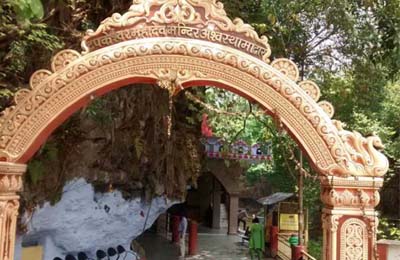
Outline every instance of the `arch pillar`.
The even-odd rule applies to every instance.
[[[228,224],[228,233],[229,235],[233,235],[237,234],[238,224],[238,220],[239,200],[239,194],[234,193],[230,193],[229,196],[229,205]]]
[[[321,177],[321,197],[324,207],[322,214],[323,234],[323,260],[351,259],[352,260],[372,260],[376,259],[376,231],[378,223],[377,213],[374,208],[379,204],[380,197],[379,190],[383,184],[383,178],[373,177],[349,177],[345,178],[333,176]]]
[[[5,260],[14,260],[14,252],[16,233],[18,211],[19,211],[19,198],[18,192],[22,191],[23,186],[22,177],[26,170],[27,166],[24,164],[9,163],[5,162],[0,162],[0,259]]]
[[[222,189],[221,185],[217,179],[215,177],[214,180],[214,185],[212,198],[213,200],[213,208],[212,213],[213,211],[212,222],[212,228],[216,229],[220,229],[221,215],[221,203]]]

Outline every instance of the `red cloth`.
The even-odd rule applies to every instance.
[[[202,135],[206,137],[212,137],[213,135],[212,130],[209,126],[207,121],[208,117],[208,115],[207,114],[203,114],[202,121],[202,126],[201,124],[202,131]]]

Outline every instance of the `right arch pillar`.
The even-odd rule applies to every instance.
[[[378,258],[376,239],[376,232],[378,224],[377,213],[374,208],[379,204],[380,199],[379,190],[383,184],[383,178],[377,177],[347,177],[325,176],[321,178],[321,199],[324,204],[322,214],[323,236],[323,260],[374,260]]]

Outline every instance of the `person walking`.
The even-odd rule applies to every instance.
[[[183,259],[184,259],[186,253],[185,240],[187,228],[188,222],[186,214],[183,214],[181,218],[179,226],[180,244],[180,258]]]
[[[259,220],[256,216],[253,220],[250,230],[249,249],[251,257],[252,260],[256,260],[255,259],[259,260],[263,259],[263,254],[265,250],[265,242],[264,229],[263,225],[259,223]]]

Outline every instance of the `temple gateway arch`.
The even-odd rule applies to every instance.
[[[258,103],[269,114],[278,117],[287,131],[300,146],[312,166],[319,175],[321,183],[321,199],[324,205],[322,216],[323,230],[323,256],[325,260],[348,259],[376,259],[376,232],[378,221],[375,209],[380,199],[379,190],[383,183],[383,177],[389,167],[387,158],[378,150],[384,146],[378,136],[364,137],[358,133],[345,130],[341,122],[333,119],[334,108],[328,101],[320,101],[320,90],[313,81],[299,81],[299,71],[294,63],[286,59],[270,60],[271,49],[265,36],[259,36],[251,26],[237,18],[232,20],[227,16],[222,3],[212,0],[133,0],[133,4],[125,14],[115,14],[103,21],[96,31],[88,31],[82,42],[82,51],[64,50],[55,55],[51,62],[51,70],[40,69],[31,76],[30,89],[19,90],[15,97],[15,104],[2,112],[0,122],[0,260],[14,260],[14,248],[19,201],[18,193],[23,188],[22,179],[27,163],[51,133],[76,111],[96,98],[125,85],[136,83],[153,83],[169,91],[171,97],[188,87],[209,85],[229,90]]]

